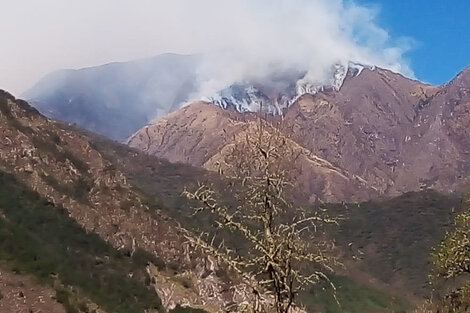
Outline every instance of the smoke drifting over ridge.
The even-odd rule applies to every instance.
[[[200,27],[208,27],[201,34],[211,33],[211,27],[216,28],[216,41],[208,43],[211,54],[201,72],[202,83],[200,93],[195,98],[211,95],[235,82],[266,82],[272,77],[294,72],[305,73],[303,81],[322,83],[331,78],[333,65],[340,64],[347,68],[349,61],[386,68],[403,74],[410,77],[415,77],[403,56],[409,47],[405,40],[398,44],[392,41],[386,30],[378,26],[375,21],[377,10],[341,0],[262,0],[254,1],[242,0],[240,1],[202,1],[206,4],[212,2],[210,7],[219,9]]]
[[[412,77],[413,73],[402,56],[409,47],[403,40],[399,43],[391,39],[386,30],[380,27],[376,21],[377,10],[342,0],[174,0],[170,1],[158,0],[127,1],[123,0],[78,1],[46,0],[29,1],[18,0],[2,5],[10,14],[0,22],[0,29],[6,30],[0,67],[0,84],[16,92],[24,90],[46,73],[61,68],[74,68],[145,57],[165,52],[188,54],[201,53],[210,56],[198,70],[201,87],[196,97],[211,94],[233,83],[243,81],[259,81],[288,70],[306,72],[308,81],[323,81],[328,74],[333,64],[351,61],[385,67]]]

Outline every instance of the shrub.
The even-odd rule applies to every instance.
[[[0,260],[20,272],[35,276],[41,283],[55,285],[50,273],[54,273],[59,277],[63,285],[72,287],[108,312],[123,313],[140,313],[146,310],[157,309],[164,312],[156,292],[144,284],[145,270],[141,263],[136,263],[134,259],[125,257],[95,234],[87,232],[66,214],[62,214],[65,209],[54,207],[36,193],[28,190],[11,176],[0,171],[0,207],[5,218],[0,218]],[[56,294],[58,301],[62,302],[68,313],[77,313],[77,309],[71,301],[67,290],[57,289]],[[96,265],[96,259],[107,260],[100,265]]]

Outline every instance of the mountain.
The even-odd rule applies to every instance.
[[[183,236],[199,231],[214,232],[214,226],[209,216],[195,216],[192,209],[194,205],[180,195],[185,188],[197,188],[198,183],[211,184],[229,205],[232,193],[238,192],[227,179],[211,171],[185,164],[172,163],[68,124],[45,118],[25,102],[1,91],[0,96],[0,231],[0,309],[18,305],[26,312],[37,308],[52,312],[84,312],[96,309],[100,312],[141,312],[152,307],[162,312],[162,306],[172,308],[179,304],[188,305],[214,312],[234,301],[240,301],[249,296],[243,294],[243,286],[219,267],[212,257],[187,248]],[[343,308],[353,312],[404,312],[408,302],[421,298],[426,278],[428,251],[449,227],[449,222],[459,209],[456,198],[435,193],[421,192],[390,200],[355,204],[340,204],[327,206],[330,213],[348,217],[340,226],[339,233],[332,233],[347,266],[345,270],[339,269],[335,281],[342,308],[320,290],[309,290],[301,296],[309,312],[340,312]],[[211,128],[216,121],[233,123],[234,133],[253,120],[250,114],[243,115],[233,110],[224,110],[205,103],[184,108],[191,111],[195,106],[209,115],[200,114],[200,123]],[[308,153],[303,164],[315,163],[311,169],[324,176],[333,175],[331,188],[335,188],[338,168]],[[222,238],[228,246],[244,247],[234,236],[225,234]],[[201,163],[207,157],[204,150],[190,150],[198,153]],[[297,143],[286,140],[298,150]],[[28,298],[19,300],[20,292]],[[178,307],[169,312],[182,312]],[[35,302],[41,295],[44,302]]]
[[[47,116],[73,123],[92,131],[116,140],[123,140],[153,119],[160,117],[178,108],[195,89],[195,81],[196,69],[199,62],[199,56],[188,56],[172,54],[164,54],[152,58],[120,63],[114,63],[77,70],[62,70],[49,74],[38,82],[21,96],[32,104],[41,112]]]
[[[31,276],[47,288],[55,290],[64,306],[100,307],[103,312],[143,312],[149,310],[163,312],[177,304],[197,306],[212,311],[225,305],[234,298],[232,293],[244,294],[236,286],[219,277],[223,271],[218,269],[216,261],[208,261],[211,257],[183,247],[190,232],[186,231],[168,214],[175,206],[172,202],[184,203],[181,194],[185,186],[196,185],[199,170],[184,166],[180,169],[163,160],[151,163],[153,170],[146,179],[152,179],[162,198],[150,197],[141,192],[121,170],[118,160],[106,158],[113,152],[98,150],[92,136],[63,123],[47,119],[24,101],[16,99],[8,93],[0,91],[0,203],[0,268],[6,267],[7,271]],[[0,286],[1,294],[7,291]]]
[[[213,62],[210,55],[188,55],[164,54],[149,58],[126,62],[115,63],[75,70],[61,70],[48,74],[21,96],[26,99],[40,111],[47,116],[79,125],[81,127],[119,141],[123,141],[143,126],[181,107],[194,98],[200,97],[223,108],[231,108],[241,112],[255,112],[261,110],[276,114],[288,107],[303,93],[315,93],[322,90],[339,90],[347,75],[358,75],[366,68],[374,68],[351,62],[333,65],[324,81],[310,81],[306,71],[292,70],[285,73],[278,73],[259,79],[230,83],[220,90],[204,91],[211,94],[201,94],[205,84],[210,84],[214,80],[211,73]]]
[[[217,170],[217,162],[225,157],[230,152],[228,148],[236,141],[243,140],[245,134],[253,130],[256,122],[253,115],[242,116],[234,110],[225,110],[208,103],[198,102],[171,114],[144,128],[131,137],[128,142],[130,146],[159,157],[165,158],[173,162],[181,162],[211,170]],[[376,192],[368,187],[361,181],[350,176],[346,172],[327,161],[308,151],[294,141],[288,141],[292,148],[302,152],[302,156],[295,163],[299,173],[295,178],[302,188],[303,194],[312,194],[312,201],[315,195],[324,200],[338,201],[348,199],[361,200]]]
[[[315,90],[315,94],[304,94],[283,110],[283,131],[291,144],[301,151],[304,161],[296,162],[293,169],[298,173],[296,178],[300,188],[311,196],[310,201],[319,200],[328,202],[364,200],[382,195],[395,196],[406,192],[431,188],[445,192],[461,191],[469,182],[470,166],[468,136],[470,99],[468,95],[470,70],[465,70],[449,83],[442,86],[432,86],[408,79],[398,74],[379,68],[365,68],[360,71],[349,71],[342,81],[340,88],[327,88]],[[206,103],[197,102],[170,114],[144,127],[128,139],[130,146],[174,162],[181,162],[213,170],[214,159],[218,159],[237,138],[241,138],[256,118],[251,112],[242,114],[230,108],[225,109]]]

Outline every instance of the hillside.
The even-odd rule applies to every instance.
[[[0,162],[5,205],[0,205],[3,218],[7,218],[6,230],[24,238],[23,250],[14,250],[13,254],[2,248],[3,255],[0,264],[26,281],[33,279],[36,288],[49,297],[51,307],[57,304],[57,287],[61,296],[65,293],[68,300],[61,301],[76,306],[99,306],[107,312],[121,312],[128,301],[115,308],[109,303],[110,299],[126,299],[123,291],[134,283],[134,290],[142,289],[140,305],[159,300],[155,293],[149,293],[149,280],[157,289],[164,305],[168,305],[168,293],[174,289],[171,304],[183,303],[205,308],[210,311],[231,299],[229,286],[233,283],[221,270],[206,269],[205,257],[183,249],[178,225],[183,225],[191,230],[213,231],[213,226],[207,216],[199,219],[192,215],[192,204],[180,196],[184,188],[193,188],[200,182],[217,185],[225,200],[230,204],[230,184],[222,177],[213,172],[183,164],[175,164],[138,151],[76,127],[46,119],[24,102],[2,92],[0,110]],[[347,266],[335,280],[338,285],[338,297],[350,312],[388,312],[393,306],[397,312],[405,309],[407,300],[414,301],[422,295],[421,288],[426,282],[427,251],[439,241],[441,233],[434,229],[446,230],[448,219],[458,210],[454,199],[431,193],[418,193],[384,202],[372,202],[359,205],[332,205],[328,211],[348,218],[340,226],[336,239]],[[308,305],[309,312],[322,311],[339,312],[335,303],[318,291],[303,295],[302,302]],[[97,285],[105,288],[107,284],[85,285],[98,276],[103,282],[114,272],[112,280],[121,278],[123,289],[111,289],[109,298],[101,299],[99,291],[93,291]],[[55,236],[62,241],[29,245]],[[83,272],[94,276],[85,281],[76,276]],[[24,258],[17,257],[24,254],[32,256],[31,264]],[[48,246],[46,255],[36,246]],[[406,248],[395,250],[386,247],[398,247],[404,244]],[[367,255],[359,258],[360,251],[368,251]],[[233,244],[242,247],[243,243],[235,240]],[[56,261],[68,258],[71,263]],[[149,260],[156,266],[146,267]],[[391,219],[397,227],[389,227]],[[8,288],[0,291],[8,295]],[[352,252],[349,242],[354,243]],[[21,268],[11,267],[13,263]]]
[[[299,188],[309,195],[311,203],[317,200],[326,202],[366,200],[380,196],[397,196],[406,192],[432,188],[446,193],[462,190],[468,183],[470,168],[468,141],[469,76],[469,69],[463,72],[451,82],[443,86],[435,87],[411,80],[389,71],[377,68],[363,70],[357,75],[348,74],[340,90],[326,89],[313,95],[307,94],[302,96],[284,112],[283,132],[294,148],[301,152],[306,162],[298,162],[293,168]],[[174,162],[181,162],[214,170],[211,160],[220,160],[226,150],[249,129],[255,118],[250,112],[242,114],[230,109],[225,109],[198,102],[172,113],[141,129],[127,141],[130,146]]]
[[[427,276],[430,268],[429,257],[432,248],[437,245],[446,231],[451,227],[453,218],[461,210],[459,194],[449,195],[430,190],[423,190],[392,198],[380,199],[361,203],[325,204],[321,206],[333,215],[343,218],[338,229],[332,230],[343,257],[345,268],[338,270],[339,299],[345,307],[352,312],[364,312],[365,308],[373,312],[389,312],[391,303],[403,309],[403,303],[419,301],[428,291]],[[131,177],[133,184],[156,199],[165,199],[166,203],[172,204],[168,213],[192,229],[207,231],[214,231],[210,217],[194,215],[189,208],[191,204],[177,197],[169,197],[174,190],[183,190],[185,183],[191,188],[191,182],[195,175],[201,183],[212,183],[215,188],[227,189],[228,195],[224,195],[225,199],[230,202],[230,193],[234,192],[214,173],[208,172],[182,164],[170,164],[153,156],[141,153],[124,145],[110,142],[103,138],[93,138],[97,149],[113,159],[117,167]],[[309,307],[334,312],[342,312],[331,297],[315,290],[315,295],[306,294],[303,299]],[[223,239],[237,248],[242,248],[242,243],[228,235]],[[156,175],[162,172],[162,164],[173,174],[172,179]],[[391,302],[390,294],[403,302]]]
[[[67,313],[74,312],[85,312],[89,310],[99,308],[106,312],[141,312],[148,310],[164,312],[161,301],[150,285],[145,269],[146,263],[153,260],[151,256],[140,250],[132,255],[126,255],[125,251],[116,249],[94,234],[87,232],[69,217],[65,209],[54,205],[34,192],[28,191],[26,187],[14,179],[11,175],[0,172],[0,208],[2,215],[0,222],[0,231],[2,238],[0,245],[0,263],[18,274],[24,274],[34,277],[36,281],[55,289],[55,293],[49,296],[49,303],[54,298],[63,306]],[[11,291],[3,286],[2,293],[7,294]]]
[[[188,249],[183,249],[185,240],[178,223],[163,212],[161,203],[152,201],[133,187],[123,173],[118,170],[94,148],[89,138],[65,125],[45,118],[23,101],[15,99],[3,91],[0,96],[0,171],[13,175],[16,182],[25,188],[31,190],[47,204],[73,220],[83,233],[97,236],[113,250],[125,255],[133,255],[139,251],[143,251],[155,261],[153,266],[147,267],[147,261],[143,260],[143,270],[149,273],[149,278],[157,281],[155,288],[162,297],[165,307],[173,307],[177,304],[194,305],[210,308],[223,306],[231,297],[231,292],[237,289],[227,290],[226,283],[219,278],[214,273],[202,276],[206,271],[206,257]],[[61,227],[73,229],[73,222],[65,221]],[[23,210],[28,209],[29,204],[18,206]],[[65,258],[64,254],[58,254],[57,259]],[[194,281],[189,286],[187,281]],[[172,296],[167,296],[171,290]],[[85,287],[78,286],[84,291]],[[38,236],[34,229],[34,236]]]
[[[336,212],[344,218],[336,235],[337,243],[345,249],[347,265],[356,270],[359,276],[351,275],[360,280],[361,273],[368,273],[369,279],[389,285],[390,291],[394,291],[409,299],[418,299],[429,293],[428,277],[431,267],[430,252],[436,247],[453,224],[456,215],[464,210],[459,196],[442,194],[432,190],[427,190],[418,192],[411,192],[394,198],[370,201],[364,203],[343,205],[335,204],[327,205],[329,212]]]
[[[211,170],[216,170],[216,163],[222,161],[230,151],[230,147],[237,141],[242,140],[247,133],[254,130],[256,119],[255,115],[249,114],[242,115],[232,110],[225,110],[208,103],[198,102],[168,115],[155,123],[145,127],[130,138],[128,142],[129,146],[136,148],[150,154],[176,162],[185,163]],[[298,151],[302,155],[294,166],[293,173],[303,195],[311,194],[311,201],[319,199],[332,202],[344,200],[363,200],[376,192],[364,184],[361,180],[351,176],[343,170],[305,149],[294,141],[288,141],[294,151]]]

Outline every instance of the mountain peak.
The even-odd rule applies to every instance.
[[[462,87],[469,88],[470,86],[470,66],[468,67],[467,67],[458,74],[457,75],[449,84],[450,85],[457,85],[458,87]]]
[[[299,73],[291,73],[280,75],[281,79],[276,82],[277,91],[272,92],[272,81],[255,83],[247,82],[234,84],[220,91],[215,95],[207,98],[207,101],[225,109],[230,107],[241,113],[262,111],[266,113],[277,115],[281,114],[283,110],[289,107],[296,102],[298,98],[305,94],[309,94],[314,95],[320,92],[327,91],[339,91],[347,78],[353,78],[359,76],[364,69],[374,71],[376,67],[349,61],[346,65],[338,63],[332,66],[330,72],[324,80],[320,81],[312,79],[307,72]]]

